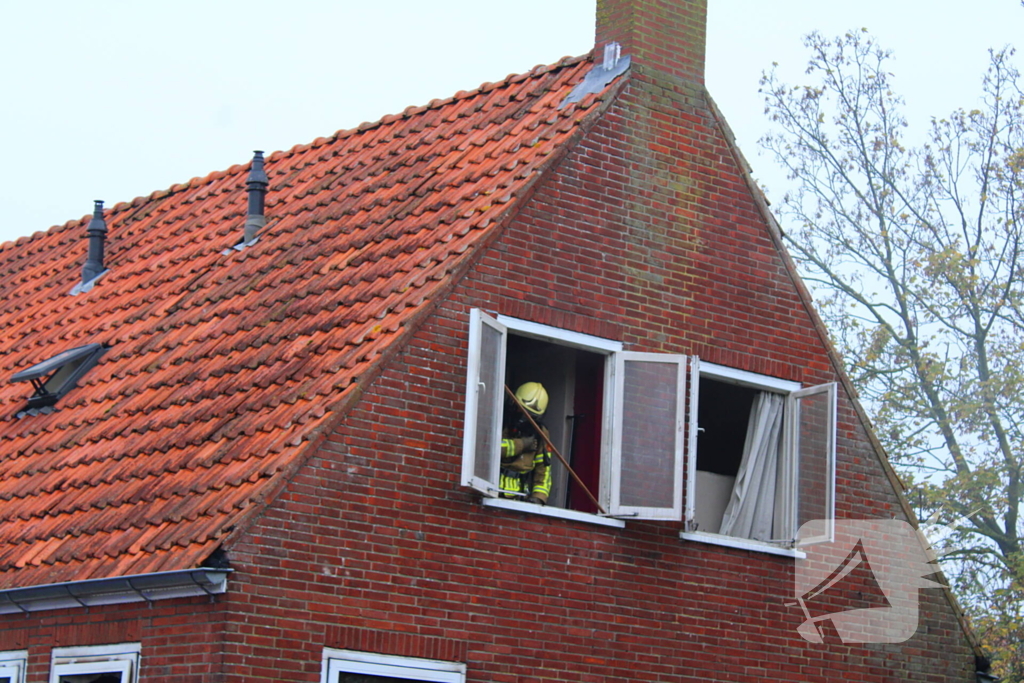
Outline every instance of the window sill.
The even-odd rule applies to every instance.
[[[617,528],[624,528],[626,523],[622,520],[586,513],[506,499],[498,498],[482,498],[482,504],[486,507],[492,507],[569,520]]]
[[[699,532],[680,532],[680,539],[728,547],[799,559],[806,559],[806,553],[797,549],[783,547],[746,539],[697,531]]]

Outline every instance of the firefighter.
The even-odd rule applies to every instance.
[[[547,504],[552,485],[551,456],[544,440],[517,406],[511,405],[503,428],[501,450],[501,467],[499,487],[503,492],[502,497],[518,499],[541,505]],[[548,402],[548,395],[543,385],[537,382],[526,382],[518,388],[515,395],[548,437],[548,431],[540,421],[546,410]]]

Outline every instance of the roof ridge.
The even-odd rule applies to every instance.
[[[276,150],[266,156],[267,163],[283,159],[401,120],[413,117],[457,101],[466,100],[530,78],[536,78],[592,59],[592,52],[574,57],[566,55],[553,64],[539,64],[526,72],[508,75],[499,81],[483,83],[473,90],[460,90],[450,97],[433,99],[424,105],[410,105],[398,114],[387,114],[373,121],[363,122],[352,128],[338,130],[330,136],[319,137],[308,143],[297,144],[286,150]],[[143,205],[148,202],[169,197],[194,187],[198,187],[231,175],[240,175],[252,165],[250,161],[243,164],[234,164],[226,169],[216,170],[202,176],[195,176],[184,182],[174,184],[169,187],[114,204],[104,214],[110,217]],[[7,263],[3,253],[50,234],[58,234],[86,224],[92,218],[90,213],[76,219],[70,219],[64,223],[54,225],[44,231],[37,231],[30,236],[22,236],[10,241],[0,243],[0,261]]]
[[[328,137],[320,137],[309,143],[295,145],[287,150],[279,150],[271,153],[267,158],[277,160],[316,148],[399,121],[411,118],[458,101],[467,100],[531,78],[538,78],[549,73],[590,60],[593,55],[589,54],[574,57],[565,56],[553,64],[540,64],[525,72],[517,74],[509,74],[505,78],[495,82],[485,82],[473,90],[460,90],[450,97],[433,99],[424,105],[409,105],[401,113],[385,115],[376,120],[363,122],[353,128],[341,129]]]

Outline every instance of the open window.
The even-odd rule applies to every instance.
[[[10,378],[12,382],[28,381],[36,391],[28,400],[28,408],[37,408],[54,405],[60,398],[73,388],[81,377],[96,364],[106,349],[102,344],[95,343],[67,350],[17,373]]]
[[[324,648],[321,683],[384,683],[416,681],[439,683],[464,683],[466,667],[464,663],[387,655],[347,650]]]
[[[554,481],[548,505],[585,513],[603,512],[613,517],[686,520],[688,532],[761,544],[793,545],[797,529],[807,520],[833,518],[836,391],[834,383],[805,389],[798,383],[700,362],[695,356],[625,352],[620,343],[502,316],[492,317],[474,309],[471,313],[467,379],[466,424],[463,452],[463,483],[490,497],[514,497],[500,486],[500,446],[510,407],[505,393],[525,382],[542,382],[550,397],[543,420],[554,442],[582,483],[578,483],[557,460],[553,460]],[[584,486],[601,503],[601,511],[583,491]],[[823,537],[800,542],[829,540]]]
[[[500,487],[500,447],[503,430],[515,418],[516,410],[506,393],[527,382],[541,382],[550,400],[541,422],[576,477],[555,456],[551,462],[553,484],[547,505],[579,512],[648,519],[680,519],[682,508],[684,429],[685,356],[623,353],[621,343],[502,316],[493,318],[475,309],[471,314],[470,346],[468,363],[466,429],[463,453],[463,483],[493,497],[515,498],[516,493]]]
[[[24,683],[25,677],[27,658],[27,650],[21,650],[19,651],[8,651],[0,652],[0,683]]]
[[[698,379],[691,433],[688,486],[688,528],[694,531],[764,543],[792,544],[802,523],[817,519],[828,520],[829,530],[823,537],[800,539],[803,544],[830,540],[834,501],[836,384],[805,388],[796,383],[693,360],[693,373]]]
[[[51,668],[50,683],[137,683],[141,648],[140,643],[124,643],[126,644],[86,647],[53,648],[51,659]]]

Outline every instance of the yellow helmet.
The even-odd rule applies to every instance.
[[[537,416],[541,416],[545,413],[548,403],[548,395],[543,385],[537,382],[528,382],[521,385],[517,390],[515,395],[528,411]]]

